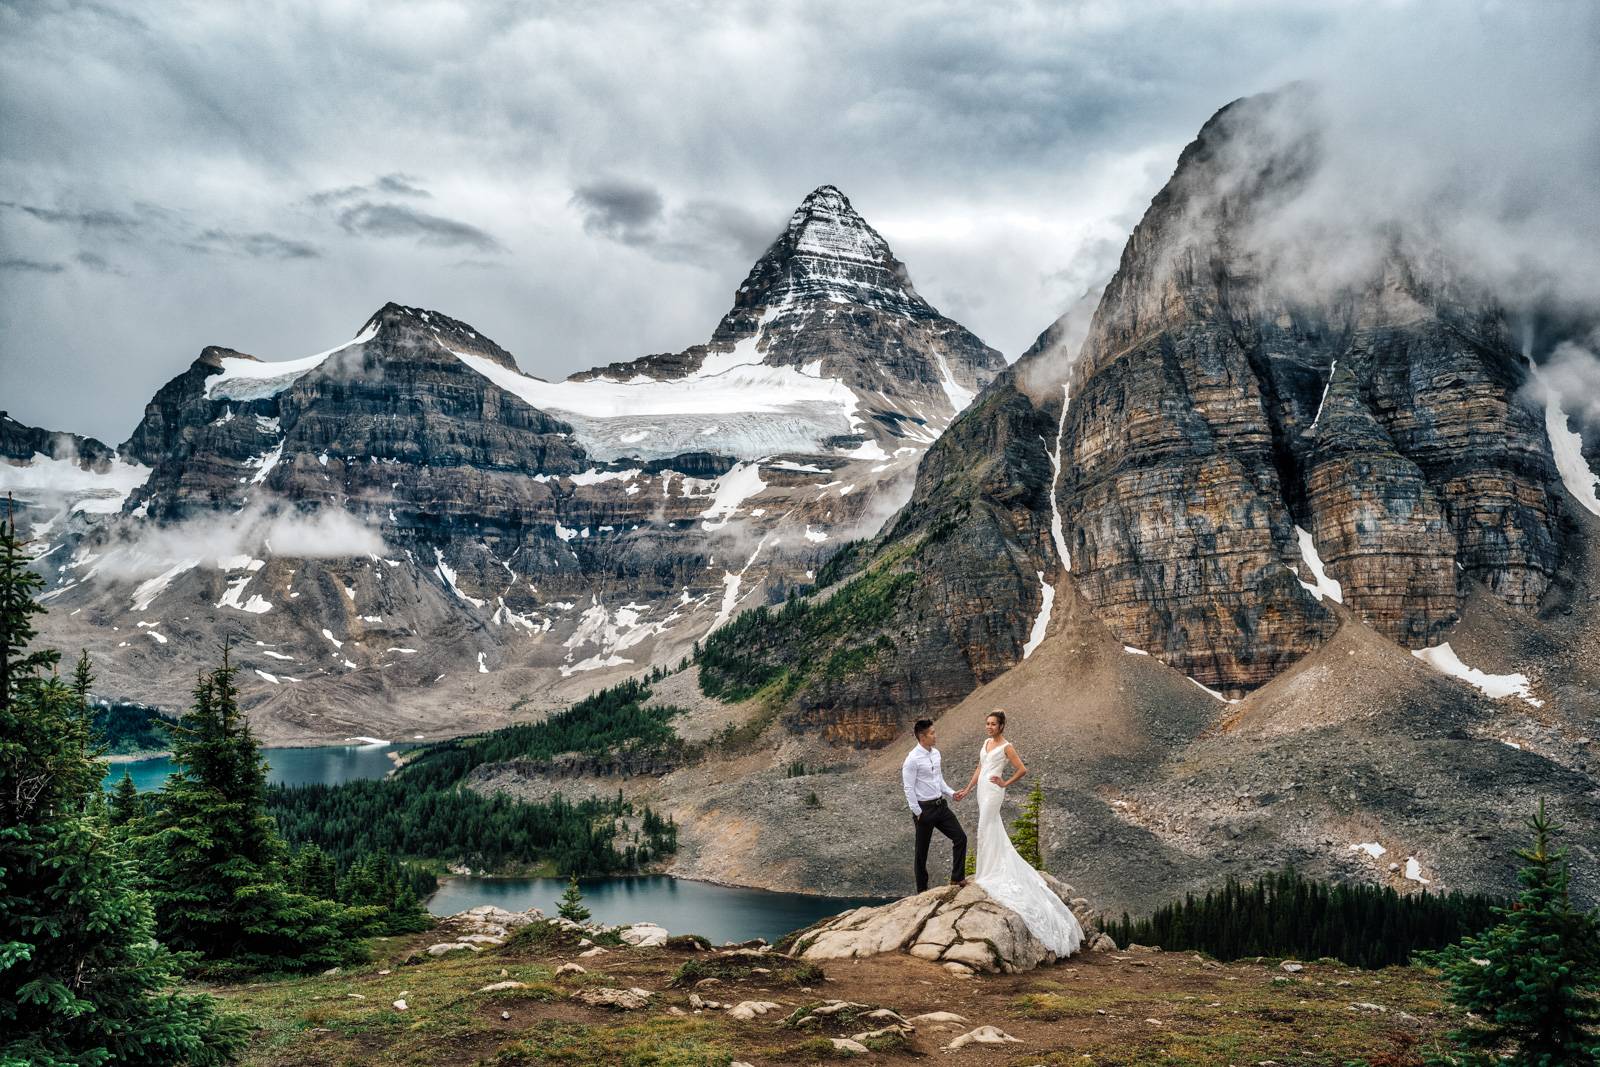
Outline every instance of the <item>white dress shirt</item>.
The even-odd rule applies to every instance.
[[[942,777],[942,761],[938,748],[928,748],[918,743],[907,756],[902,765],[902,781],[907,802],[914,816],[921,816],[921,802],[934,800],[955,794]]]

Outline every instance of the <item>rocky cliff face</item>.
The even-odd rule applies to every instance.
[[[1562,559],[1563,476],[1556,471],[1546,416],[1519,397],[1531,374],[1497,305],[1402,232],[1391,234],[1363,268],[1327,285],[1317,280],[1314,260],[1285,276],[1281,210],[1317,164],[1313,101],[1294,90],[1229,105],[1206,125],[1132,235],[1079,351],[1065,351],[1059,322],[959,418],[922,460],[911,501],[881,537],[835,569],[845,578],[885,571],[915,575],[914,586],[874,628],[895,646],[850,678],[808,677],[786,700],[793,726],[852,743],[882,744],[917,716],[945,708],[1024,658],[1044,637],[1055,584],[1064,577],[1103,625],[1128,648],[1151,655],[1224,698],[1260,687],[1330,637],[1346,610],[1385,637],[1414,650],[1437,644],[1475,587],[1524,612],[1537,609]],[[770,665],[795,661],[797,651],[772,627],[728,632],[718,653]],[[834,647],[865,647],[873,637],[853,631]]]
[[[256,718],[268,738],[472,730],[510,714],[513,703],[551,706],[659,662],[676,662],[696,640],[740,611],[805,582],[841,539],[872,533],[902,500],[918,456],[1004,363],[998,354],[920,299],[887,246],[835,188],[810,194],[747,280],[708,345],[548,382],[522,374],[511,355],[467,324],[425,309],[385,305],[346,344],[301,360],[270,362],[212,347],[154,396],[122,454],[145,470],[116,518],[54,546],[52,637],[89,646],[108,685],[166,703],[181,701],[186,680],[226,634],[238,642]]]
[[[1312,574],[1320,568],[1341,584],[1344,603],[1379,632],[1413,648],[1431,643],[1456,619],[1465,583],[1478,582],[1517,607],[1536,607],[1558,562],[1556,472],[1539,414],[1516,400],[1529,372],[1490,296],[1465,287],[1444,262],[1423,260],[1397,235],[1368,271],[1338,285],[1293,285],[1276,276],[1272,245],[1259,232],[1316,162],[1314,101],[1294,91],[1236,102],[1209,121],[1133,234],[1071,372],[1064,479],[1058,503],[1070,526],[1074,580],[1115,634],[1211,686],[1236,693],[1258,686],[1325,639],[1333,623]]]

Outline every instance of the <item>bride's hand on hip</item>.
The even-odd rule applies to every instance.
[[[995,785],[1004,788],[1005,786],[1004,780],[998,775],[991,775],[988,780]]]

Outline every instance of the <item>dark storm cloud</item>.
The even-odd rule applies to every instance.
[[[115,274],[123,274],[104,257],[94,252],[81,251],[74,255],[75,261],[84,268],[98,273]]]
[[[503,246],[493,236],[474,226],[460,221],[422,212],[400,204],[363,202],[343,209],[337,218],[340,226],[349,234],[384,238],[415,237],[418,244],[442,247],[467,247],[486,252],[504,251]]]
[[[0,206],[16,211],[44,223],[128,237],[146,226],[148,219],[138,218],[122,212],[108,209],[71,210],[45,207],[0,200]]]
[[[192,246],[201,251],[229,253],[255,258],[284,260],[319,258],[323,253],[311,243],[264,232],[248,233],[236,233],[211,228],[198,235]]]
[[[579,186],[574,192],[570,201],[582,214],[584,228],[587,232],[631,245],[649,243],[655,239],[655,230],[662,217],[664,204],[660,193],[652,187],[632,182],[602,180]]]
[[[65,268],[62,263],[46,262],[16,257],[0,258],[0,271],[10,271],[46,274],[53,274],[62,272]]]
[[[419,184],[420,179],[401,173],[393,173],[380,176],[371,183],[363,185],[351,185],[314,192],[306,198],[309,203],[320,206],[376,195],[393,195],[423,198],[431,198],[432,194]]]
[[[776,236],[772,221],[734,204],[704,199],[691,200],[669,211],[662,195],[655,187],[639,182],[609,179],[582,184],[573,193],[568,203],[581,214],[584,232],[645,251],[657,259],[701,264],[728,249],[750,257],[758,256]]]

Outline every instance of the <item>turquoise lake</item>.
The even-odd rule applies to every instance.
[[[317,782],[335,784],[361,779],[381,778],[395,766],[388,753],[415,746],[394,745],[354,745],[302,748],[265,748],[261,754],[269,765],[268,779],[271,784],[299,785]],[[125,772],[131,775],[138,791],[160,788],[172,769],[170,759],[164,756],[150,759],[112,764],[104,781],[106,789],[113,788]]]
[[[674,933],[698,933],[717,944],[760,937],[771,941],[826,916],[861,905],[883,902],[867,898],[818,896],[729,887],[654,875],[580,880],[586,904],[595,920],[608,923],[655,922]],[[411,747],[397,744],[263,749],[271,784],[337,783],[383,777],[395,766],[388,753]],[[565,879],[469,877],[456,876],[446,880],[426,904],[434,915],[446,915],[487,904],[518,912],[534,906],[553,916],[566,884]],[[104,781],[108,790],[127,772],[140,791],[159,788],[173,768],[167,756],[112,765]]]

